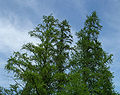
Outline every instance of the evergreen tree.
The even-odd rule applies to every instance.
[[[58,19],[55,19],[52,15],[48,16],[43,16],[43,23],[38,25],[34,30],[29,32],[30,36],[34,37],[39,39],[39,43],[36,44],[32,43],[28,43],[22,46],[22,48],[20,52],[14,52],[12,56],[9,58],[8,63],[5,68],[9,71],[14,73],[14,76],[15,84],[10,86],[9,90],[4,88],[0,87],[0,95],[120,95],[116,93],[115,93],[112,81],[113,76],[109,69],[109,64],[113,63],[112,62],[112,55],[108,55],[102,48],[101,44],[98,39],[99,32],[100,32],[102,27],[99,23],[99,20],[96,14],[96,12],[93,12],[91,16],[87,16],[87,20],[85,21],[84,28],[80,31],[76,33],[78,38],[78,41],[73,49],[71,46],[72,42],[72,37],[70,29],[70,25],[68,24],[67,20],[63,20],[61,23]],[[69,56],[72,49],[73,50],[74,50],[71,55],[72,56]]]
[[[78,41],[76,47],[76,51],[73,57],[72,57],[73,59],[71,63],[72,63],[72,70],[77,72],[81,72],[79,74],[80,77],[81,75],[82,80],[84,83],[85,87],[87,87],[90,94],[88,95],[115,95],[113,94],[114,92],[112,80],[113,76],[109,69],[109,67],[108,65],[112,62],[112,58],[111,60],[112,55],[109,55],[102,49],[101,44],[98,39],[99,31],[100,33],[102,26],[99,24],[99,20],[96,14],[96,12],[93,12],[91,16],[87,16],[87,20],[85,21],[84,28],[80,30],[82,31],[77,32]],[[79,95],[81,95],[80,93]]]
[[[13,71],[16,82],[18,80],[22,81],[23,85],[24,86],[21,86],[22,84],[17,83],[19,86],[23,87],[22,91],[22,95],[49,95],[53,93],[57,93],[57,92],[62,90],[62,86],[65,82],[66,78],[66,74],[65,71],[67,66],[66,61],[69,55],[70,45],[72,42],[72,37],[70,31],[70,26],[66,20],[64,20],[61,22],[60,22],[51,15],[49,16],[44,16],[43,19],[43,24],[39,24],[33,31],[29,32],[30,35],[39,39],[40,41],[41,42],[36,44],[30,43],[23,45],[22,50],[26,51],[23,53],[18,52],[14,52],[13,57],[12,55],[10,59],[9,57],[8,64],[6,65],[6,69],[10,71]]]

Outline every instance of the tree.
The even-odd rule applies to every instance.
[[[43,16],[43,24],[39,24],[33,31],[29,32],[30,35],[39,39],[40,41],[41,42],[36,44],[30,43],[23,45],[22,50],[26,51],[22,53],[18,52],[14,52],[13,56],[10,57],[6,66],[6,69],[13,72],[15,74],[14,76],[16,81],[20,80],[21,81],[20,85],[19,83],[16,84],[22,87],[22,91],[21,94],[24,95],[49,95],[53,93],[57,93],[57,92],[62,90],[62,85],[65,84],[66,80],[66,75],[65,71],[67,67],[66,61],[69,57],[70,44],[72,43],[72,37],[70,31],[70,26],[66,20],[64,20],[61,22],[60,22],[51,15],[49,16]],[[21,84],[22,82],[23,84],[23,85]]]
[[[72,65],[72,70],[77,72],[81,72],[79,74],[80,77],[81,75],[82,80],[84,83],[85,87],[87,87],[90,94],[88,95],[114,95],[114,90],[112,80],[113,76],[109,69],[108,63],[109,65],[112,61],[112,55],[108,55],[102,48],[101,44],[98,39],[99,32],[100,32],[102,27],[99,23],[99,20],[96,14],[96,12],[93,12],[91,16],[87,16],[87,20],[85,21],[84,28],[80,31],[76,33],[78,38],[78,41],[76,47],[76,51],[74,55],[71,57],[73,58],[71,63]]]
[[[39,39],[39,43],[28,43],[22,46],[22,49],[18,52],[14,52],[12,56],[8,59],[8,63],[5,67],[9,72],[13,72],[14,74],[15,85],[10,85],[10,89],[5,89],[1,87],[0,88],[0,94],[7,95],[117,95],[119,94],[115,93],[112,81],[113,76],[109,69],[109,64],[112,63],[112,55],[108,55],[102,48],[101,44],[98,39],[99,32],[100,32],[102,27],[99,23],[99,20],[96,14],[96,12],[93,12],[92,15],[88,16],[83,29],[80,31],[76,33],[78,40],[74,48],[69,45],[71,45],[73,41],[71,33],[70,26],[66,20],[61,21],[61,22],[57,19],[55,19],[52,15],[48,16],[43,16],[43,23],[38,25],[34,30],[29,32],[30,36],[34,37]],[[72,49],[72,54],[71,52]]]

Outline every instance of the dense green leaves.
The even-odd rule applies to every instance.
[[[46,95],[62,91],[62,87],[60,87],[66,83],[66,74],[65,72],[67,64],[67,60],[69,57],[69,50],[71,50],[70,44],[72,43],[72,37],[70,31],[70,26],[66,20],[64,20],[61,22],[60,22],[51,15],[49,16],[44,16],[43,19],[43,23],[38,25],[33,31],[32,31],[28,33],[33,37],[37,37],[40,41],[41,42],[36,44],[30,43],[23,45],[22,50],[26,51],[25,53],[15,52],[8,61],[8,64],[6,65],[6,69],[13,72],[14,74],[15,80],[17,81],[21,80],[23,83],[22,95],[33,95],[31,94],[40,95]],[[17,84],[20,86],[22,85]]]
[[[22,48],[20,52],[14,52],[12,56],[9,58],[8,63],[5,68],[9,71],[14,73],[14,79],[16,83],[15,85],[10,85],[12,86],[8,89],[0,88],[0,94],[7,95],[116,95],[116,94],[113,87],[112,80],[113,76],[111,72],[109,70],[109,66],[108,66],[112,61],[112,55],[109,55],[104,52],[102,48],[101,44],[98,40],[98,36],[100,31],[101,31],[102,26],[99,24],[99,20],[96,14],[96,12],[91,13],[93,15],[87,16],[87,20],[85,21],[84,28],[80,31],[76,33],[78,40],[74,48],[70,46],[72,45],[73,39],[71,33],[70,26],[66,20],[61,21],[61,22],[57,19],[55,19],[52,15],[48,16],[43,16],[43,23],[34,28],[34,30],[29,32],[30,36],[34,37],[39,39],[39,43],[36,44],[32,43],[28,43],[22,46]]]
[[[107,55],[103,50],[101,46],[101,44],[98,40],[98,36],[99,32],[100,31],[102,26],[99,24],[99,20],[97,16],[96,17],[96,12],[93,12],[91,16],[87,16],[87,21],[86,19],[85,25],[83,29],[80,30],[82,31],[77,32],[78,42],[77,41],[76,51],[73,57],[71,64],[73,64],[73,70],[76,71],[80,71],[80,73],[79,73],[81,76],[85,86],[87,87],[90,94],[91,95],[112,95],[112,93],[114,93],[112,82],[112,78],[113,78],[112,74],[109,70],[109,66],[107,65],[111,63],[112,59],[111,60],[112,55]],[[78,68],[79,66],[79,69],[75,69]]]

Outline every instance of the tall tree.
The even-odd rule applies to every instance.
[[[112,80],[113,76],[109,69],[109,65],[112,61],[111,57],[113,56],[111,55],[109,55],[102,49],[101,44],[98,39],[99,32],[100,32],[102,27],[99,23],[99,20],[96,14],[96,12],[93,12],[92,15],[88,16],[87,15],[87,20],[85,21],[84,28],[80,30],[82,31],[77,32],[78,41],[76,47],[76,51],[73,57],[72,65],[72,70],[77,71],[75,72],[80,72],[79,75],[82,79],[84,83],[85,87],[87,87],[90,94],[91,95],[113,95],[113,93],[114,93]]]
[[[24,54],[21,50],[21,54],[20,52],[14,52],[13,57],[12,55],[10,59],[9,57],[8,64],[6,65],[6,69],[10,71],[13,71],[16,82],[18,80],[20,80],[23,85],[18,83],[17,84],[23,88],[21,93],[23,94],[21,95],[49,95],[53,93],[57,93],[57,92],[62,90],[62,86],[65,82],[66,78],[66,74],[65,71],[67,66],[66,61],[69,55],[70,45],[72,42],[72,37],[70,31],[70,26],[66,20],[64,20],[61,22],[60,22],[51,15],[49,16],[43,16],[43,23],[38,25],[33,31],[29,32],[30,35],[39,39],[40,41],[41,42],[36,44],[30,43],[23,45],[22,50],[24,50],[25,51]]]
[[[80,31],[76,33],[78,38],[78,43],[77,41],[75,48],[70,57],[70,50],[74,49],[70,46],[72,43],[72,37],[70,29],[70,25],[68,24],[67,20],[63,20],[61,23],[58,19],[55,19],[52,15],[48,16],[43,16],[43,23],[38,25],[34,30],[29,32],[30,36],[33,37],[40,39],[38,44],[31,43],[24,44],[20,52],[14,52],[12,56],[9,58],[8,63],[6,66],[7,70],[14,73],[14,75],[15,85],[11,85],[9,89],[10,90],[6,89],[0,87],[0,94],[7,95],[116,95],[118,93],[115,93],[112,81],[113,76],[109,69],[109,65],[112,61],[112,55],[108,55],[102,48],[101,44],[98,39],[99,32],[100,32],[102,27],[99,23],[99,20],[96,14],[96,12],[93,12],[92,15],[88,16],[83,29]],[[69,71],[65,71],[68,70],[69,68]]]

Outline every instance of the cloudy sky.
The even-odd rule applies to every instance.
[[[87,14],[88,16],[91,12],[96,11],[99,18],[102,26],[103,26],[103,28],[100,34],[99,39],[102,43],[102,46],[105,51],[110,54],[112,53],[114,55],[113,58],[113,63],[110,70],[114,73],[114,77],[113,81],[115,86],[116,91],[119,91],[120,87],[120,36],[120,0],[0,0],[0,86],[8,87],[8,84],[13,82],[10,74],[7,74],[7,73],[4,69],[5,64],[7,63],[7,59],[12,55],[13,51],[18,51],[21,47],[24,44],[28,42],[35,42],[38,40],[29,37],[28,32],[32,30],[37,24],[41,23],[43,14],[44,15],[49,15],[52,13],[57,18],[61,20],[66,19],[70,22],[69,23],[72,27],[72,32],[73,34],[81,29],[85,20]]]

